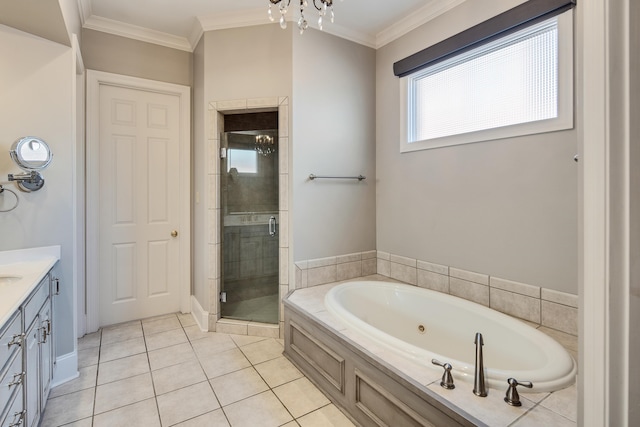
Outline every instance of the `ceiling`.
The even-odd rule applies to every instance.
[[[270,23],[267,14],[269,0],[78,0],[84,27],[189,51],[193,50],[203,31]],[[323,31],[375,48],[382,46],[465,1],[461,0],[334,0],[335,24],[326,23]],[[317,13],[310,0],[306,15],[311,27],[317,27]],[[287,14],[288,20],[298,20],[297,0],[293,0]],[[277,5],[273,10],[277,20]]]

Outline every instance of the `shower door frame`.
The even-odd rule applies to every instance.
[[[282,299],[295,284],[291,279],[290,266],[292,265],[289,234],[290,226],[289,204],[290,139],[289,96],[275,96],[267,98],[253,98],[210,102],[208,106],[208,142],[209,157],[213,160],[208,164],[209,185],[213,187],[207,192],[209,211],[207,222],[210,230],[207,247],[209,252],[208,261],[208,276],[210,299],[210,307],[202,307],[202,311],[193,313],[204,321],[206,316],[209,331],[228,332],[239,334],[270,336],[276,338],[282,338],[284,321],[282,305]],[[279,272],[278,325],[260,324],[247,321],[239,321],[221,318],[221,309],[219,297],[222,288],[221,265],[223,261],[221,220],[222,210],[220,195],[220,159],[221,135],[224,131],[224,115],[262,112],[278,111],[278,121],[279,203],[279,221],[278,225],[279,239]]]

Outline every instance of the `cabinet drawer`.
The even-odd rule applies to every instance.
[[[9,408],[2,414],[0,414],[0,427],[12,427],[23,426],[26,424],[24,422],[26,414],[25,415],[23,404],[23,389],[21,385],[13,394],[12,401]]]
[[[50,291],[49,280],[49,275],[47,274],[38,285],[25,305],[23,310],[24,314],[25,329],[27,329],[34,319],[45,301],[49,295]]]
[[[0,331],[0,373],[4,371],[10,361],[12,354],[21,347],[22,340],[20,336],[22,328],[20,318],[20,311],[17,311],[7,323],[4,328]]]
[[[18,351],[14,355],[11,363],[8,369],[4,372],[4,376],[0,378],[0,408],[4,409],[9,403],[11,397],[15,390],[20,388],[24,379],[24,375],[22,367],[22,352]]]

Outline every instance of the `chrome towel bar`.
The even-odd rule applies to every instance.
[[[354,176],[319,176],[314,174],[310,174],[309,177],[310,180],[321,179],[356,179],[359,181],[365,180],[367,178],[366,177],[362,175]]]

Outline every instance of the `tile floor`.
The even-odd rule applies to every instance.
[[[163,426],[202,427],[228,426],[269,427],[307,427],[354,426],[351,422],[298,370],[282,355],[283,342],[279,340],[199,331],[191,315],[173,314],[109,327],[78,340],[79,367],[80,377],[52,389],[42,421],[41,427]]]

